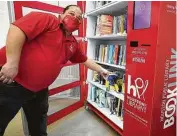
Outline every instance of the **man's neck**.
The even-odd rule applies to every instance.
[[[68,37],[72,35],[73,34],[65,30],[64,26],[61,24],[60,23],[60,28],[61,28],[65,36]]]
[[[65,31],[66,38],[67,37],[68,37],[72,35],[72,33]]]

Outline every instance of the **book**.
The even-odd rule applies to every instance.
[[[100,94],[99,97],[100,95],[99,99],[100,99],[99,107],[104,108],[102,107],[106,107],[106,99],[105,95],[106,97],[105,93],[107,93],[102,90],[100,90]]]
[[[105,35],[112,34],[113,22],[113,17],[109,15],[101,15],[97,17],[97,24],[96,31],[96,35]]]
[[[124,16],[124,33],[127,33],[127,12]]]
[[[99,100],[100,96],[99,98],[100,92],[101,90],[97,88],[96,91],[96,103],[99,104],[100,102],[100,98]]]
[[[122,54],[122,60],[121,65],[124,66],[126,65],[126,47],[127,46],[123,45],[123,50],[122,52],[123,56]]]
[[[115,16],[113,18],[113,34],[117,34],[118,32],[118,18],[119,17]]]
[[[104,61],[102,61],[106,63],[108,58],[108,45],[105,45],[105,52]]]
[[[102,61],[102,53],[104,45],[101,44],[99,50],[99,59],[98,59],[101,63]]]
[[[123,34],[124,32],[124,22],[125,20],[123,15],[121,15],[120,18],[121,19],[120,22],[120,33]]]
[[[122,109],[122,105],[123,101],[119,99],[118,106],[117,116],[120,117],[121,117]]]
[[[118,54],[119,45],[115,45],[114,53],[113,58],[113,64],[117,64],[117,60]]]
[[[109,45],[110,49],[109,47],[109,54],[108,63],[113,64],[113,57],[114,49],[114,45]]]
[[[91,88],[91,101],[95,102],[96,100],[96,88],[97,87],[93,86]]]
[[[103,45],[101,56],[101,62],[104,62],[105,52],[105,45]]]
[[[119,65],[121,65],[122,57],[122,47],[123,49],[122,45],[120,45],[119,56],[118,66]]]
[[[95,33],[96,37],[98,35],[100,35],[100,15],[98,16],[97,17],[96,29]]]
[[[95,60],[99,61],[99,55],[100,45],[96,45],[95,52]]]

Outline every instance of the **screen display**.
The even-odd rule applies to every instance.
[[[151,1],[135,1],[134,6],[134,29],[143,29],[148,28],[150,27],[151,17]]]

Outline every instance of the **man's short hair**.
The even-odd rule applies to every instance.
[[[70,7],[74,6],[80,8],[78,5],[69,5],[65,7],[63,11],[64,14]]]

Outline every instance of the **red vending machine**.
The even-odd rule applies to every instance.
[[[177,69],[176,34],[176,2],[165,2],[137,1],[135,2],[129,2],[128,7],[128,28],[127,51],[126,81],[126,89],[124,113],[124,136],[175,136],[176,132],[176,122],[177,84],[176,77],[177,73]]]

